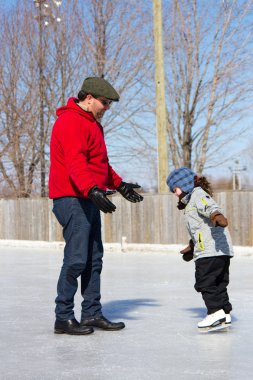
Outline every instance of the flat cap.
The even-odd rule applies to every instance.
[[[81,89],[82,90],[96,97],[102,96],[110,100],[115,101],[119,101],[119,95],[113,87],[104,79],[100,77],[89,77],[84,80]]]

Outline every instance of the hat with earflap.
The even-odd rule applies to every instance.
[[[96,97],[98,97],[102,96],[110,100],[115,101],[119,101],[119,95],[115,89],[114,89],[110,83],[103,78],[99,77],[89,77],[84,80],[84,81],[82,85],[81,90]]]
[[[194,180],[196,176],[198,175],[189,168],[185,167],[180,167],[182,168],[176,169],[170,173],[168,177],[166,182],[171,192],[174,192],[175,188],[177,187],[181,189],[183,193],[187,194],[188,193],[192,192],[194,188]]]

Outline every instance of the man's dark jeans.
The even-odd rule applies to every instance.
[[[53,212],[63,228],[63,234],[66,244],[64,250],[64,258],[58,282],[57,289],[56,307],[55,311],[57,320],[66,320],[74,318],[74,298],[78,285],[78,277],[81,276],[81,291],[83,298],[81,320],[91,316],[102,316],[100,297],[100,276],[102,268],[103,247],[101,237],[101,226],[100,211],[90,200],[73,197],[61,197],[53,200]]]

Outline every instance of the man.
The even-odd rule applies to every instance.
[[[123,182],[121,178],[110,166],[108,159],[103,130],[100,121],[104,114],[110,107],[111,103],[119,100],[119,96],[115,89],[103,78],[95,77],[90,77],[85,79],[77,98],[70,98],[65,106],[58,109],[56,113],[58,117],[53,127],[50,146],[50,158],[49,197],[53,199],[53,212],[63,228],[63,234],[65,241],[64,258],[57,286],[55,333],[62,333],[78,335],[90,334],[94,331],[93,327],[109,330],[118,330],[125,327],[123,322],[114,323],[106,319],[103,315],[100,300],[100,276],[102,268],[103,247],[101,237],[101,229],[100,210],[106,213],[113,213],[117,207],[106,197],[114,192],[106,189],[117,190],[130,202],[140,202],[144,198],[133,190],[141,186]],[[78,285],[77,279],[81,275],[81,292],[83,297],[80,323],[74,318],[74,298]]]

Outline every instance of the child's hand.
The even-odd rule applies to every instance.
[[[212,213],[210,217],[211,222],[212,222],[215,227],[219,226],[224,228],[224,227],[228,226],[228,223],[227,218],[224,217],[224,215],[217,211],[213,213]]]
[[[194,248],[194,244],[192,240],[193,239],[190,239],[189,244],[188,246],[181,251],[180,252],[182,255],[183,260],[189,262],[187,261],[191,261],[193,258]]]

